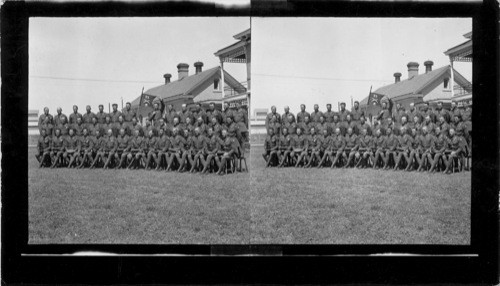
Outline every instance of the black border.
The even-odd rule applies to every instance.
[[[335,1],[254,1],[249,8],[225,8],[211,4],[180,2],[149,2],[145,3],[91,2],[73,3],[7,2],[1,7],[2,63],[2,207],[2,277],[4,283],[167,283],[236,283],[240,282],[275,283],[324,283],[328,282],[389,283],[463,282],[476,283],[498,283],[498,162],[499,149],[498,118],[499,103],[498,96],[498,4],[494,1],[479,3],[443,3]],[[473,74],[475,105],[473,111],[474,128],[472,186],[472,209],[471,246],[433,245],[252,245],[245,246],[199,245],[28,245],[27,139],[28,73],[28,29],[29,17],[177,16],[334,17],[473,17],[473,37],[474,63]],[[119,256],[81,257],[58,255],[32,255],[37,254],[62,254],[88,250],[126,254]],[[397,253],[420,253],[424,256],[372,256],[367,254],[386,252]],[[183,253],[189,256],[150,256],[154,253]]]

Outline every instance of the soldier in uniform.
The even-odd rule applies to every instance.
[[[203,122],[206,122],[207,118],[207,114],[202,108],[200,103],[196,103],[192,111],[192,121],[195,122],[196,122],[199,117],[201,117]]]
[[[381,121],[381,125],[386,125],[388,117],[392,117],[392,112],[393,102],[390,98],[386,101],[382,101],[382,109],[379,113],[376,119]]]
[[[91,111],[91,107],[92,106],[88,105],[86,107],[86,113],[82,115],[83,123],[84,127],[89,128],[90,125],[92,125],[92,118],[96,117],[94,116],[96,115],[92,112]]]
[[[213,129],[209,126],[207,133],[208,131],[208,137],[205,138],[205,145],[204,152],[203,156],[200,156],[200,159],[203,166],[203,170],[200,172],[204,175],[207,171],[208,172],[211,161],[217,157],[217,153],[219,150],[219,140],[218,135],[215,134]],[[214,116],[211,121],[217,120]],[[220,165],[217,166],[220,168]],[[218,162],[217,160],[214,161]]]
[[[443,116],[446,122],[450,122],[450,114],[448,110],[444,108],[443,107],[443,102],[441,101],[439,101],[435,110],[434,111],[434,118],[437,120],[433,123],[438,123],[439,117]]]
[[[72,130],[73,128],[75,132],[75,136],[79,137],[82,136],[84,126],[82,120],[82,118],[77,118],[76,121],[76,123],[71,126]]]
[[[332,106],[331,104],[327,104],[326,107],[327,107],[327,111],[323,114],[327,123],[332,123],[333,121],[334,116],[336,113],[331,110]]]
[[[429,171],[431,173],[435,172],[435,168],[436,168],[438,164],[440,159],[442,158],[444,162],[446,162],[446,158],[444,154],[446,150],[448,147],[448,139],[446,134],[442,133],[439,126],[435,126],[435,134],[437,135],[434,139],[434,145],[432,146],[431,155],[433,155],[433,160],[431,160],[431,167]],[[439,116],[442,118],[445,116],[441,115]]]
[[[301,104],[300,107],[301,111],[297,114],[296,118],[297,120],[297,124],[305,121],[305,117],[310,117],[310,115],[307,111],[306,113],[306,108],[305,104]]]
[[[100,157],[103,161],[105,160],[104,166],[103,167],[104,169],[108,169],[108,167],[112,160],[116,158],[116,154],[118,146],[118,142],[116,137],[114,136],[113,131],[112,129],[108,129],[107,132],[107,136],[104,140],[103,149],[102,147],[102,152],[98,153],[93,163],[94,166]]]
[[[179,114],[180,119],[180,123],[186,123],[186,119],[189,118],[191,118],[192,121],[192,113],[187,109],[187,105],[186,104],[182,104],[181,106],[181,110]]]
[[[451,173],[451,168],[454,158],[460,158],[462,153],[463,153],[464,147],[464,143],[462,138],[458,136],[457,135],[454,128],[452,127],[449,131],[450,139],[449,139],[447,148],[445,152],[445,153],[448,157],[448,159],[446,163],[446,168],[444,172],[444,173],[449,174]]]
[[[88,161],[89,162],[93,162],[93,158],[94,142],[88,133],[88,129],[84,128],[82,132],[82,135],[80,139],[81,160],[81,161],[78,167],[79,169],[83,168],[84,164]]]
[[[345,140],[346,144],[343,152],[342,155],[344,158],[348,158],[346,164],[342,167],[345,168],[350,167],[351,163],[354,159],[354,157],[357,151],[358,145],[358,140],[356,134],[354,134],[353,129],[352,127],[348,127],[347,132],[345,136]],[[348,117],[350,116],[349,114]]]
[[[244,143],[248,141],[248,129],[247,124],[248,116],[246,110],[242,107],[240,103],[236,103],[237,110],[233,113],[233,120],[237,127],[237,131],[236,135],[240,144],[240,146],[243,146],[243,142]],[[279,114],[275,113],[278,121],[280,119]]]
[[[196,127],[194,131],[194,135],[190,137],[189,142],[190,149],[190,153],[187,157],[191,166],[190,173],[194,173],[196,169],[200,167],[200,160],[204,153],[205,143],[206,140],[204,135],[201,134],[201,131],[199,127]],[[203,119],[200,118],[203,123]]]
[[[129,141],[129,145],[130,151],[127,155],[128,161],[129,159],[128,169],[138,169],[142,162],[146,166],[144,159],[147,155],[148,151],[148,143],[149,139],[144,137],[142,133],[138,130],[135,130],[134,135]]]
[[[278,136],[281,132],[281,125],[278,121],[277,123],[277,119],[276,115],[273,115],[271,119],[267,128],[268,129],[273,129],[275,135]]]
[[[145,135],[149,134],[143,132],[143,127],[138,122],[136,117],[133,117],[132,120],[131,126],[129,127],[130,132],[136,133],[134,132],[137,130],[144,134]]]
[[[399,103],[397,103],[396,106],[396,111],[393,117],[396,124],[400,125],[402,122],[402,117],[407,115],[407,114],[403,106]]]
[[[385,154],[384,154],[386,146],[386,137],[382,135],[382,131],[379,128],[376,132],[376,139],[375,137],[374,142],[375,154],[373,160],[372,159],[374,169],[378,169],[378,164],[380,158],[385,164]]]
[[[112,109],[113,109],[111,113],[109,113],[110,119],[111,117],[111,122],[114,123],[118,122],[120,116],[122,116],[122,114],[118,109],[118,104],[114,103],[112,105]]]
[[[338,127],[342,134],[343,133],[345,132],[343,128],[344,128],[344,124],[341,122],[340,122],[338,114],[334,114],[333,119],[333,120],[329,125],[329,133],[333,134]]]
[[[266,129],[269,129],[269,126],[272,118],[274,117],[276,122],[281,124],[281,116],[277,113],[276,106],[272,106],[271,108],[271,112],[266,115],[266,118],[265,123]]]
[[[341,133],[340,127],[335,129],[335,134],[332,138],[331,143],[331,150],[330,152],[326,152],[322,160],[326,159],[325,158],[325,155],[329,156],[332,163],[331,168],[336,168],[336,166],[341,156],[343,155],[346,144],[345,138]]]
[[[330,152],[331,155],[331,144],[332,137],[327,129],[322,129],[322,135],[321,140],[320,153],[321,159],[319,160],[317,168],[323,168],[324,161],[327,157],[326,152]]]
[[[114,124],[114,129],[116,133],[115,136],[119,137],[117,136],[121,135],[119,133],[121,129],[124,129],[125,134],[125,136],[126,134],[128,139],[130,133],[129,130],[128,126],[125,123],[121,114],[118,118],[118,119]]]
[[[401,127],[400,128],[400,135],[398,138],[399,143],[397,149],[397,155],[395,159],[395,163],[394,170],[398,170],[399,167],[402,162],[403,157],[408,167],[410,166],[411,158],[410,159],[410,154],[412,150],[413,139],[412,137],[408,132],[407,127],[403,126]]]
[[[66,115],[62,113],[62,108],[60,107],[57,108],[57,113],[53,118],[53,124],[56,126],[61,125],[62,119],[63,117],[66,118],[66,123],[68,120]]]
[[[281,122],[284,126],[287,123],[291,124],[293,119],[293,122],[295,122],[295,118],[294,114],[290,112],[290,110],[289,106],[285,106],[284,108],[284,112],[282,116],[281,117]]]
[[[70,129],[69,132],[69,136],[66,137],[63,144],[64,144],[64,149],[63,158],[64,162],[69,160],[68,167],[68,168],[72,168],[73,164],[73,163],[78,164],[78,160],[80,156],[80,142],[79,138],[75,135],[74,129]]]
[[[41,134],[42,130],[45,130],[45,134],[49,136],[51,136],[53,135],[53,131],[54,127],[50,122],[50,118],[47,116],[46,116],[43,121],[42,124],[39,125],[39,131]]]
[[[314,123],[318,123],[321,116],[323,116],[323,114],[320,110],[319,112],[319,105],[317,104],[315,104],[313,108],[314,108],[314,110],[310,115],[310,120]]]
[[[184,131],[182,132],[187,131],[189,136],[193,135],[194,133],[195,126],[194,126],[192,121],[192,117],[188,117],[184,120],[186,120],[183,130]]]
[[[265,140],[264,143],[264,152],[262,155],[264,159],[266,162],[266,168],[270,166],[271,162],[274,158],[278,160],[279,161],[278,153],[279,151],[279,139],[275,136],[274,129],[272,128],[268,128],[268,135]]]
[[[303,121],[299,123],[298,122],[298,126],[301,130],[302,128],[302,132],[305,136],[309,136],[310,134],[310,129],[314,127],[314,123],[310,122],[310,120],[309,116],[305,116]]]
[[[100,103],[98,107],[99,111],[95,114],[96,119],[97,117],[97,122],[100,124],[104,124],[105,122],[106,117],[108,114],[104,112],[104,106],[101,104]]]
[[[296,159],[295,162],[295,167],[298,167],[302,160],[307,154],[308,144],[307,136],[306,136],[302,134],[302,129],[298,127],[296,133],[298,134],[293,138],[292,145],[293,149],[291,153],[291,158]]]
[[[364,168],[368,165],[367,160],[369,156],[371,147],[372,145],[372,140],[371,136],[367,134],[367,129],[365,128],[361,128],[360,135],[356,138],[358,139],[357,143],[358,147],[355,154],[355,157],[358,161],[355,167],[357,168],[361,167]],[[360,117],[364,119],[364,116]]]
[[[363,116],[364,116],[364,112],[360,110],[359,106],[359,102],[357,101],[354,102],[354,106],[352,109],[350,113],[352,121],[357,122],[359,122],[362,115]]]
[[[95,167],[95,163],[99,160],[96,160],[97,156],[99,152],[103,152],[103,150],[105,143],[105,137],[101,136],[101,131],[102,130],[98,129],[95,131],[95,135],[91,135],[92,145],[92,152],[94,155],[91,161],[90,162],[90,169],[96,168]]]
[[[125,128],[120,128],[119,130],[119,134],[116,138],[117,144],[117,148],[115,154],[115,160],[119,162],[115,169],[120,169],[124,166],[123,165],[127,158],[127,156],[131,148],[129,144],[130,139],[129,137],[126,133]]]
[[[325,117],[323,116],[321,116],[318,123],[316,123],[315,127],[317,131],[318,134],[324,134],[324,132],[322,131],[326,130],[327,132],[326,134],[330,133],[329,132],[329,126],[327,122],[325,121]]]
[[[75,105],[73,107],[73,112],[69,117],[69,124],[71,125],[76,123],[77,119],[78,118],[82,118],[82,116],[79,112],[78,114],[78,107],[79,106]]]
[[[434,122],[435,121],[434,116],[434,112],[429,108],[429,104],[426,102],[424,102],[423,106],[422,106],[420,111],[421,117],[421,121],[423,121],[424,120],[426,116],[430,116],[432,122]],[[427,131],[430,133],[430,130]]]
[[[360,134],[362,129],[366,129],[367,134],[371,134],[371,127],[366,121],[366,119],[364,115],[362,115],[361,114],[360,119],[355,129],[357,132],[358,133]]]
[[[278,153],[279,163],[278,167],[283,167],[286,161],[289,161],[290,159],[289,157],[292,150],[291,142],[292,138],[292,137],[288,132],[288,128],[283,126],[282,131],[282,136],[280,136],[278,144]]]
[[[397,149],[399,146],[399,139],[398,137],[394,135],[392,127],[387,127],[386,132],[387,133],[386,138],[384,149],[385,153],[385,157],[383,158],[384,164],[384,169],[389,169],[389,163],[391,158],[391,156],[395,163],[396,162],[397,154]]]
[[[449,115],[450,121],[447,123],[451,123],[452,122],[455,115],[462,115],[462,111],[458,108],[456,103],[457,102],[453,101],[451,103],[451,108],[449,112]]]
[[[294,116],[290,113],[286,122],[284,123],[283,128],[287,128],[288,130],[288,134],[290,134],[292,136],[296,134],[297,126]]]
[[[43,124],[41,123],[44,123],[46,118],[48,119],[48,123],[52,123],[53,121],[53,117],[49,112],[49,108],[47,107],[44,108],[44,113],[39,117],[38,124],[39,126]]]
[[[129,102],[126,103],[126,108],[123,110],[122,115],[124,123],[125,123],[130,131],[133,131],[131,130],[132,124],[132,119],[135,118],[136,118],[136,113],[135,111],[131,109],[131,103]]]
[[[226,164],[227,160],[230,160],[233,156],[239,152],[239,148],[240,146],[238,140],[236,140],[236,138],[228,136],[228,132],[224,130],[223,129],[222,133],[220,146],[223,153],[220,158],[220,162],[217,164],[220,166],[219,170],[217,174],[220,175],[224,175],[224,172],[226,168]],[[219,158],[216,159],[219,160]]]
[[[62,158],[65,149],[64,148],[64,138],[61,134],[61,129],[57,128],[56,127],[54,136],[52,138],[50,148],[51,148],[50,155],[52,164],[51,167],[52,168],[56,167],[56,165],[59,166],[59,162]]]
[[[171,148],[169,148],[169,152],[171,153],[171,164],[167,167],[167,171],[170,171],[172,166],[171,166],[174,161],[174,159],[178,162],[179,166],[177,170],[177,171],[181,172],[185,171],[185,163],[187,155],[186,149],[185,148],[187,143],[185,139],[182,135],[178,134],[183,131],[181,131],[176,128],[172,129],[173,137],[171,141]]]
[[[195,128],[199,128],[200,132],[201,135],[205,136],[207,133],[207,124],[206,126],[205,121],[202,116],[198,116],[196,119]]]
[[[37,143],[38,150],[38,154],[35,155],[39,163],[39,168],[42,168],[47,159],[51,159],[50,158],[51,143],[50,136],[47,135],[46,130],[46,129],[41,129],[41,134],[39,138],[38,139],[38,145]],[[44,121],[48,121],[50,119],[46,118],[45,117]]]
[[[101,129],[101,127],[98,121],[97,117],[93,116],[91,124],[87,127],[89,135],[94,136],[98,135],[97,134],[97,131],[100,131]]]
[[[416,155],[417,161],[419,161],[419,166],[417,170],[418,172],[423,171],[423,169],[427,164],[432,162],[432,159],[431,152],[434,147],[434,142],[433,137],[428,131],[427,127],[425,125],[422,129],[422,135],[420,135],[419,139],[420,147],[417,154]]]
[[[342,102],[340,105],[340,109],[338,113],[339,117],[339,119],[341,122],[346,121],[346,118],[349,113],[346,109],[346,105],[345,102]]]
[[[209,105],[209,109],[206,112],[206,119],[205,123],[208,124],[212,123],[213,122],[212,119],[215,118],[217,122],[221,122],[222,118],[222,116],[219,110],[215,109],[215,105],[212,101]]]
[[[308,154],[310,154],[309,160],[305,168],[309,168],[311,167],[314,160],[316,159],[316,163],[322,162],[321,161],[321,148],[322,142],[321,137],[316,134],[316,131],[314,127],[311,127],[311,134],[308,139]]]
[[[168,151],[171,145],[170,137],[168,137],[163,129],[160,129],[158,133],[158,137],[155,136],[155,132],[151,129],[148,133],[149,140],[148,141],[148,149],[146,165],[146,169],[149,170],[152,158],[156,164],[156,168],[155,170],[159,171],[162,167],[163,158],[165,158],[166,165],[165,170],[170,164],[170,157]]]
[[[409,120],[414,122],[414,117],[417,116],[418,116],[420,121],[421,121],[420,117],[420,113],[415,107],[413,101],[411,104],[410,102],[410,107],[408,111],[407,112],[407,116]]]
[[[436,126],[433,122],[430,115],[428,113],[425,117],[423,124],[422,122],[422,127],[427,127],[428,133],[434,135],[435,127]]]
[[[353,131],[354,134],[356,129],[357,127],[357,122],[352,120],[351,114],[347,114],[346,116],[346,120],[342,122],[343,126],[344,126],[344,130],[347,131],[350,127]]]
[[[211,128],[213,133],[218,137],[220,136],[222,130],[222,126],[219,123],[218,119],[216,117],[212,117],[211,119],[211,123],[209,127],[210,128]]]
[[[225,123],[228,117],[233,117],[233,111],[230,107],[228,102],[224,102],[223,106],[222,119],[221,123]]]

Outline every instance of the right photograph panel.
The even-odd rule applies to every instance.
[[[472,107],[472,19],[466,18],[254,18],[252,22],[252,103],[250,112],[251,154],[251,244],[470,244]]]

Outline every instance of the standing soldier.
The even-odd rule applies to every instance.
[[[266,118],[265,123],[266,129],[270,129],[269,128],[271,121],[273,118],[274,116],[274,121],[278,123],[281,123],[281,116],[277,113],[276,106],[272,106],[271,108],[271,112],[266,115]]]
[[[66,137],[64,141],[64,149],[63,158],[64,162],[69,160],[68,167],[68,168],[72,168],[73,163],[78,164],[78,160],[80,156],[80,142],[79,138],[75,135],[74,129],[70,129],[69,132],[69,136]]]
[[[331,110],[332,106],[331,104],[327,104],[326,107],[327,107],[327,111],[323,114],[327,123],[332,123],[333,121],[334,116],[336,113]]]
[[[60,165],[59,162],[62,158],[62,156],[64,152],[64,138],[61,134],[61,129],[57,128],[56,127],[54,136],[52,137],[51,144],[51,150],[50,155],[52,163],[51,168],[53,168]]]
[[[201,173],[204,174],[208,171],[212,160],[216,158],[219,147],[219,140],[218,136],[214,134],[212,127],[208,127],[208,137],[205,138],[204,155],[205,156],[200,156],[200,159],[203,166],[203,169]],[[216,120],[214,116],[211,121]],[[220,168],[220,164],[218,167]]]
[[[310,114],[310,118],[313,123],[317,123],[319,122],[319,118],[324,115],[323,114],[320,110],[319,112],[319,105],[317,104],[315,104],[313,108],[314,108],[314,111]]]
[[[75,105],[73,107],[73,112],[69,117],[69,125],[76,124],[77,120],[77,118],[81,118],[82,120],[82,116],[79,112],[78,114],[78,107],[79,106]]]
[[[274,129],[272,128],[268,128],[268,135],[265,140],[264,143],[264,150],[263,157],[266,162],[266,168],[269,167],[274,157],[279,161],[278,154],[279,145],[279,141],[277,137],[275,136]]]
[[[293,120],[293,122],[295,122],[295,118],[294,114],[290,112],[290,110],[289,106],[285,106],[284,108],[284,112],[282,116],[281,117],[281,122],[284,126],[287,123],[291,124]]]
[[[122,129],[119,129],[119,134],[116,138],[117,144],[117,148],[115,154],[115,160],[119,162],[115,169],[120,169],[122,168],[124,163],[127,158],[128,153],[131,148],[130,149],[129,142],[130,138],[129,137],[126,133],[124,128],[120,128]]]
[[[38,123],[39,127],[41,125],[45,122],[45,119],[48,119],[48,123],[52,123],[54,120],[53,121],[53,117],[49,112],[49,108],[47,107],[44,108],[44,112],[39,118]]]
[[[82,132],[82,136],[80,139],[80,144],[82,155],[82,159],[78,168],[81,169],[87,161],[88,159],[88,162],[93,162],[93,158],[94,144],[95,142],[91,136],[89,136],[87,127],[86,129],[85,127]]]
[[[39,168],[41,168],[44,166],[44,162],[48,159],[50,158],[51,142],[50,136],[47,135],[46,130],[47,129],[41,129],[41,134],[39,138],[38,139],[38,145],[37,143],[38,150],[38,154],[35,155],[39,163]],[[48,121],[48,118],[45,118],[44,121]],[[49,163],[50,165],[50,160]]]
[[[102,124],[101,125],[105,123],[106,117],[108,114],[104,112],[104,106],[101,104],[100,103],[98,107],[99,111],[95,114],[95,116],[97,119],[98,124]]]
[[[352,121],[357,122],[359,122],[362,115],[363,116],[364,116],[364,112],[360,110],[359,106],[359,102],[357,101],[354,102],[354,106],[352,109],[350,113]]]
[[[53,118],[53,123],[56,127],[57,126],[62,124],[62,119],[63,117],[66,118],[66,123],[68,120],[66,115],[62,113],[62,108],[60,107],[57,108],[57,113]]]
[[[90,125],[92,125],[92,120],[96,115],[92,112],[91,111],[91,107],[92,106],[88,105],[86,107],[86,113],[82,115],[83,122],[83,126],[87,128],[89,128]]]
[[[223,153],[220,159],[218,175],[223,175],[226,168],[226,162],[232,158],[233,156],[239,152],[239,148],[240,146],[237,140],[233,137],[227,136],[229,134],[224,130],[222,131],[221,144],[221,148],[223,152]]]
[[[127,101],[126,106],[122,113],[123,119],[125,124],[132,133],[132,122],[133,118],[136,118],[136,113],[135,111],[131,109],[131,103]]]
[[[350,167],[351,162],[354,160],[354,157],[357,151],[358,145],[358,140],[356,134],[353,133],[353,128],[348,126],[347,133],[345,136],[345,140],[346,144],[342,155],[344,158],[348,158],[346,164],[342,167],[345,168]],[[349,114],[348,117],[350,116]]]
[[[297,114],[296,119],[297,119],[297,123],[300,123],[305,121],[305,117],[310,117],[310,115],[307,111],[306,113],[306,108],[305,104],[301,104],[300,107],[301,111]]]
[[[118,122],[119,117],[123,115],[122,114],[118,109],[118,104],[114,103],[112,105],[112,111],[109,115],[111,119],[111,122],[114,123]]]
[[[394,127],[388,127],[386,130],[387,136],[386,134],[386,139],[384,149],[385,153],[385,157],[383,158],[384,162],[384,169],[389,169],[389,164],[391,157],[396,164],[397,153],[397,149],[399,145],[399,138],[392,132],[393,128]],[[394,169],[397,166],[395,165]]]
[[[350,112],[346,110],[346,106],[345,102],[341,102],[340,107],[340,109],[338,113],[339,117],[339,119],[341,122],[346,121],[346,118],[349,113]]]

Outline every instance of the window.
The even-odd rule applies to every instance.
[[[219,88],[219,79],[214,79],[214,90],[218,90]]]
[[[444,87],[446,90],[448,88],[449,78],[444,78],[444,83],[443,81]]]

